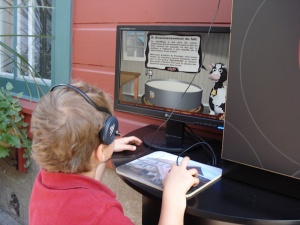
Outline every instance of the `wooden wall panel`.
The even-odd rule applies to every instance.
[[[156,125],[158,126],[162,124],[162,121],[151,118],[138,116],[122,112],[115,112],[115,116],[118,118],[119,124],[119,130],[121,133],[121,135],[124,135],[134,130],[147,125],[150,124]]]
[[[79,79],[95,85],[107,91],[113,98],[114,92],[114,84],[116,40],[116,26],[123,24],[172,24],[180,25],[184,24],[191,25],[209,25],[211,22],[217,10],[219,0],[154,0],[150,1],[130,0],[125,1],[123,0],[74,0],[73,31],[73,72],[72,79]],[[133,130],[148,124],[154,124],[159,125],[162,123],[160,120],[143,117],[126,113],[116,112],[123,135]],[[222,0],[219,7],[218,14],[215,20],[215,24],[229,26],[231,19],[231,14],[232,0]]]
[[[85,64],[90,65],[98,65],[110,67],[115,67],[115,59],[116,37],[116,25],[90,24],[75,24],[73,27],[73,63]]]
[[[74,10],[76,16],[73,21],[76,23],[195,23],[199,22],[204,23],[210,23],[216,11],[218,0],[154,0],[150,1],[130,0],[125,1],[123,0],[90,0],[86,1],[82,0],[75,1]],[[220,9],[215,23],[230,23],[231,17],[231,0],[222,0],[220,3]]]
[[[72,80],[81,80],[96,86],[102,89],[108,93],[109,93],[112,99],[113,99],[114,93],[114,68],[108,68],[99,66],[85,65],[74,65],[73,68]]]

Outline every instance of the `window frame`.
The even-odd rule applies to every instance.
[[[145,55],[145,51],[147,44],[147,32],[143,32],[143,35],[141,35],[141,31],[122,31],[124,32],[123,43],[122,56],[123,60],[128,61],[145,61],[146,57]],[[128,44],[128,37],[132,38],[133,36],[135,39],[139,39],[139,37],[143,37],[144,41],[143,42],[144,45],[142,46],[132,45]],[[129,48],[133,49],[134,53],[134,56],[129,56],[127,52],[127,49]],[[142,49],[143,47],[143,57],[138,56],[137,53],[138,50]]]
[[[72,63],[71,65],[72,43],[71,39],[72,33],[72,21],[73,7],[72,0],[66,0],[62,1],[58,0],[53,0],[52,25],[52,36],[54,36],[51,42],[52,49],[51,50],[51,83],[46,84],[42,83],[40,84],[41,90],[45,93],[49,92],[51,86],[58,83],[69,83],[71,79],[71,71]],[[24,80],[17,78],[12,78],[8,77],[3,74],[0,74],[0,86],[4,86],[7,82],[11,82],[14,88],[13,91],[16,93],[24,92],[22,98],[37,101],[42,97],[41,91],[39,91],[34,82],[30,81],[25,82]]]

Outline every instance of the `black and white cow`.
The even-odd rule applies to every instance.
[[[210,110],[209,114],[212,115],[216,115],[225,113],[226,91],[227,93],[226,88],[227,87],[222,84],[227,80],[227,72],[226,65],[222,63],[211,64],[211,70],[209,74],[209,78],[213,81],[215,82],[210,94],[209,101],[209,106]]]

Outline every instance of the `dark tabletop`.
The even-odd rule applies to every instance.
[[[192,198],[187,200],[187,206],[186,213],[198,217],[235,223],[250,224],[300,224],[300,200],[270,191],[224,177],[221,177],[220,179],[202,191]],[[127,152],[115,153],[112,158],[114,166],[117,167],[134,159],[153,152],[141,145],[135,152]],[[126,183],[137,191],[149,198],[157,199],[157,201],[161,201],[162,192],[127,178],[121,177]],[[186,153],[191,159],[209,164],[210,163],[209,156],[206,152],[200,149],[196,149]],[[155,127],[149,126],[133,131],[125,136],[133,135],[142,139],[147,133],[152,132]],[[215,141],[210,142],[218,157],[220,157],[221,143]],[[218,158],[218,162],[216,166],[222,167],[222,160]]]

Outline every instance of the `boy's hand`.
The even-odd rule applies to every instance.
[[[198,176],[198,172],[195,168],[193,169],[187,169],[189,158],[185,157],[182,161],[180,166],[175,165],[177,164],[172,165],[171,169],[163,181],[164,187],[163,194],[163,198],[161,212],[161,216],[159,221],[159,225],[171,224],[175,225],[182,225],[184,220],[184,213],[186,206],[186,193],[192,186],[196,186],[199,182]]]
[[[137,147],[135,146],[139,146],[142,142],[140,139],[134,136],[129,136],[131,137],[126,137],[115,139],[114,148],[114,152],[120,152],[125,150],[134,151],[135,151]]]
[[[164,186],[164,190],[168,191],[169,192],[175,192],[180,195],[185,195],[188,190],[193,186],[197,186],[200,181],[198,178],[198,172],[195,168],[187,170],[187,166],[189,159],[188,157],[184,157],[182,161],[180,166],[174,165],[173,164],[169,173],[163,181]]]

